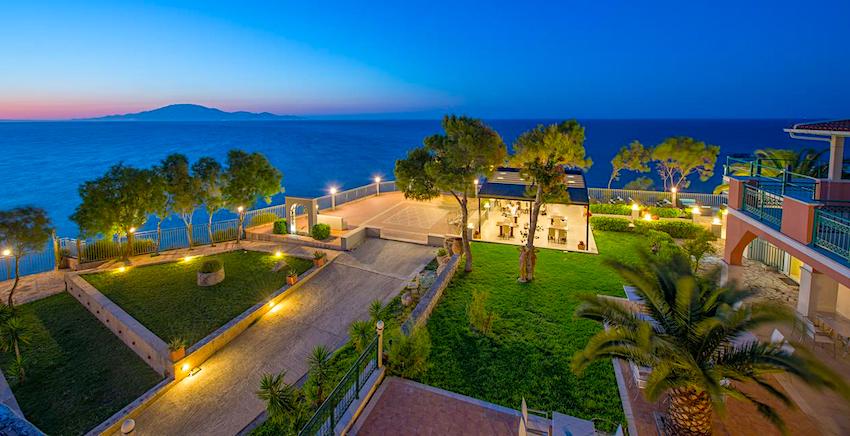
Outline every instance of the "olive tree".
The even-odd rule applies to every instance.
[[[201,157],[192,167],[192,172],[198,183],[198,200],[203,206],[208,216],[208,233],[211,246],[215,246],[215,241],[213,235],[212,226],[213,216],[215,212],[224,207],[223,186],[224,188],[223,168],[214,158],[208,157]]]
[[[681,189],[689,187],[690,182],[687,178],[693,174],[698,174],[701,181],[707,181],[714,173],[714,168],[720,149],[715,145],[709,145],[702,141],[698,141],[691,137],[680,136],[668,138],[653,148],[651,155],[662,181],[665,190],[673,188]]]
[[[533,281],[536,258],[534,243],[536,229],[541,206],[545,203],[553,200],[568,199],[565,175],[565,167],[585,169],[590,167],[592,162],[586,155],[584,144],[585,136],[584,129],[576,120],[572,120],[546,126],[541,125],[520,135],[513,146],[514,154],[510,160],[512,165],[516,166],[525,180],[531,183],[525,194],[534,198],[530,213],[528,234],[525,243],[520,251],[520,282]]]
[[[643,146],[639,141],[635,140],[630,143],[628,147],[621,147],[619,151],[611,161],[612,168],[612,172],[607,185],[608,189],[610,189],[613,181],[619,180],[620,171],[628,170],[640,173],[644,173],[650,171],[649,163],[651,156],[651,150]]]
[[[52,231],[51,222],[45,210],[36,207],[26,206],[0,212],[0,243],[3,249],[10,251],[10,255],[14,257],[14,281],[8,296],[8,306],[13,307],[13,297],[20,280],[20,261],[23,256],[39,252],[44,249],[50,238]]]
[[[240,241],[243,229],[245,210],[253,205],[258,197],[262,197],[266,203],[270,203],[271,197],[281,191],[282,174],[268,160],[265,156],[259,153],[250,153],[240,150],[230,150],[227,156],[227,168],[224,174],[224,185],[222,191],[224,204],[230,209],[238,213],[237,243]]]
[[[100,178],[83,183],[78,189],[82,201],[70,218],[78,225],[83,236],[93,236],[98,234],[126,236],[127,243],[121,258],[126,261],[132,253],[134,231],[144,225],[149,215],[156,212],[158,203],[161,199],[155,182],[156,174],[153,170],[142,169],[118,164],[113,166]]]
[[[469,220],[468,201],[469,195],[474,189],[474,182],[478,177],[491,175],[495,168],[504,162],[507,153],[505,145],[500,136],[492,129],[480,120],[462,116],[451,115],[443,117],[442,124],[445,133],[432,135],[425,138],[423,147],[410,151],[407,158],[396,162],[395,173],[398,188],[404,193],[405,197],[420,200],[436,198],[443,192],[449,192],[457,201],[461,210],[461,230],[464,254],[466,259],[465,270],[472,271],[472,253],[467,229]]]
[[[168,197],[168,201],[171,211],[180,217],[186,227],[187,240],[189,248],[193,247],[192,232],[192,222],[194,213],[199,205],[199,181],[190,173],[189,160],[185,155],[175,153],[168,156],[161,163],[158,170],[165,180],[165,187]]]

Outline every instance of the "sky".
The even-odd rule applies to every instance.
[[[313,117],[378,117],[433,118],[448,112],[491,118],[833,118],[850,116],[850,58],[846,52],[850,34],[850,1],[648,1],[466,2],[456,1],[326,2],[185,1],[153,2],[92,1],[16,2],[6,0],[0,10],[0,119],[64,119],[140,111],[174,103],[196,103],[228,110],[264,111]]]

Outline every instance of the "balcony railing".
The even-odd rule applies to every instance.
[[[744,196],[742,204],[742,210],[749,215],[777,229],[781,229],[783,200],[781,196],[757,187],[748,185],[744,185]]]
[[[761,188],[766,191],[779,196],[788,196],[805,201],[815,200],[816,196],[818,179],[810,175],[793,172],[786,168],[781,167],[781,163],[775,159],[765,160],[754,158],[747,159],[728,157],[724,170],[724,175],[732,177],[745,177],[758,180]],[[816,173],[820,171],[812,169]]]
[[[846,263],[850,263],[850,209],[846,208],[824,207],[815,210],[812,244],[816,247],[825,250],[839,258]]]

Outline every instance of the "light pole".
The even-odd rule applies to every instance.
[[[377,175],[374,179],[375,185],[376,183],[376,196],[380,195],[380,186],[381,178],[378,176]]]
[[[335,210],[335,196],[337,192],[337,188],[335,187],[331,187],[330,190],[332,206],[332,210]]]
[[[378,335],[377,354],[377,363],[379,369],[383,366],[383,361],[382,357],[383,351],[383,337],[384,323],[382,320],[378,320],[376,324],[376,330]]]
[[[239,245],[242,234],[244,218],[244,214],[245,210],[243,206],[239,206],[237,207],[238,217],[238,223],[236,243]]]

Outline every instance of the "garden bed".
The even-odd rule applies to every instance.
[[[124,272],[107,272],[82,276],[98,290],[166,342],[175,337],[184,339],[189,347],[199,341],[252,306],[264,300],[286,284],[287,267],[275,273],[272,268],[283,259],[300,275],[313,266],[311,260],[286,256],[277,258],[274,254],[240,250],[211,256],[201,257],[179,262],[132,268]],[[197,273],[203,261],[217,259],[224,263],[225,279],[219,284],[203,287],[197,285]]]
[[[432,340],[430,368],[419,381],[437,387],[516,409],[525,397],[530,408],[556,411],[586,419],[596,419],[597,427],[610,431],[625,420],[611,362],[594,363],[579,377],[570,368],[572,356],[602,327],[595,322],[575,318],[573,314],[579,302],[579,294],[602,294],[623,296],[621,280],[604,262],[608,257],[631,263],[637,261],[637,246],[647,247],[647,239],[641,235],[593,231],[600,256],[540,249],[534,283],[517,284],[517,252],[515,247],[498,244],[473,243],[474,269],[471,273],[458,272],[426,324]],[[489,335],[482,335],[471,330],[467,312],[474,291],[487,291],[486,307],[497,315]]]
[[[163,379],[66,292],[16,307],[24,323],[30,332],[31,343],[22,346],[22,354],[28,363],[25,382],[21,384],[10,383],[19,405],[29,420],[47,434],[81,434],[98,425]],[[5,371],[14,358],[14,353],[1,353],[0,363]]]

